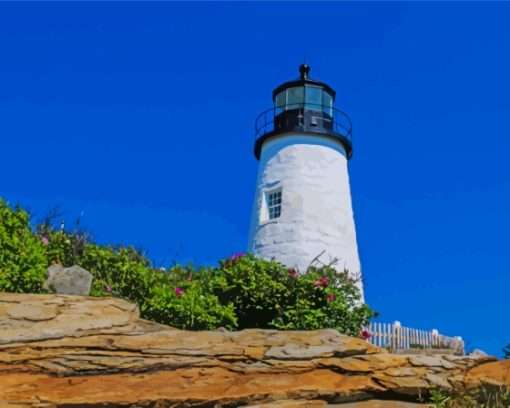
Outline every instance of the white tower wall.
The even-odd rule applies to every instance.
[[[301,272],[305,272],[311,261],[324,251],[319,260],[326,264],[335,257],[339,262],[334,266],[338,271],[348,270],[353,277],[360,278],[361,272],[352,207],[345,149],[340,142],[328,137],[300,132],[278,135],[264,143],[261,153],[255,198],[251,222],[248,249],[257,256],[266,259],[274,258],[288,266],[297,268]],[[282,190],[281,217],[269,220],[267,213],[267,192]],[[363,295],[361,278],[358,284]]]

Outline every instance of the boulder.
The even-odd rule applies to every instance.
[[[475,349],[468,354],[469,356],[478,357],[487,357],[488,355],[487,353],[482,350],[478,349]]]
[[[296,331],[259,330],[195,332],[182,331],[141,319],[135,305],[113,297],[99,298],[65,295],[28,295],[0,293],[0,406],[41,407],[78,406],[82,407],[113,406],[137,407],[252,406],[289,408],[330,406],[359,407],[413,407],[412,403],[433,388],[467,388],[486,383],[497,386],[510,383],[510,360],[499,361],[494,358],[480,357],[395,355],[359,339],[342,335],[334,330]]]
[[[57,294],[74,295],[89,295],[93,276],[85,269],[77,265],[65,268],[67,267],[57,264],[49,266],[46,280],[44,286],[48,290]]]

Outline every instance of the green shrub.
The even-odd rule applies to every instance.
[[[94,278],[91,294],[98,296],[104,295],[112,291],[118,296],[137,303],[141,306],[151,295],[151,292],[161,279],[161,273],[151,268],[150,261],[137,250],[131,246],[125,247],[118,245],[117,247],[109,246],[101,246],[90,243],[85,245],[83,255],[79,261],[81,266],[88,270],[93,274]]]
[[[252,254],[244,255],[239,254],[230,259],[222,260],[219,267],[195,270],[192,266],[185,267],[177,266],[167,271],[142,306],[142,314],[147,318],[179,328],[201,330],[223,327],[238,330],[248,328],[271,328],[285,330],[304,330],[326,328],[334,328],[345,334],[358,336],[360,327],[369,323],[369,319],[376,314],[365,305],[359,304],[360,292],[346,273],[339,273],[331,268],[312,268],[308,273],[301,275],[277,262],[256,259]]]
[[[24,293],[39,293],[44,292],[43,285],[46,273],[47,260],[46,259],[46,245],[31,231],[30,224],[30,217],[28,213],[22,210],[17,206],[13,210],[0,198],[0,291],[4,291]]]
[[[209,291],[216,295],[222,304],[233,304],[236,311],[238,329],[258,327],[288,330],[306,330],[324,328],[334,328],[346,334],[358,336],[361,327],[368,324],[371,317],[376,314],[367,306],[358,302],[361,296],[359,290],[346,273],[339,273],[331,267],[312,268],[305,274],[301,275],[277,262],[258,259],[250,254],[242,256],[238,255],[228,260],[222,261],[219,268],[212,270],[208,277]]]
[[[238,329],[250,328],[265,328],[270,327],[272,322],[285,302],[285,297],[289,292],[286,284],[291,283],[288,278],[287,269],[278,263],[265,261],[249,255],[245,256],[235,256],[231,259],[220,261],[220,267],[212,269],[206,283],[210,292],[217,296],[221,304],[232,304],[236,312]]]
[[[125,247],[121,245],[114,246],[108,245],[98,245],[89,241],[89,237],[79,229],[72,232],[50,230],[49,235],[49,243],[47,247],[48,264],[60,263],[66,266],[79,265],[89,271],[93,276],[91,291],[91,296],[103,296],[111,294],[142,305],[146,299],[150,297],[151,291],[161,278],[161,272],[153,269],[149,260],[138,250],[131,246]]]
[[[40,236],[45,236],[48,238],[49,242],[47,249],[47,258],[49,264],[59,263],[65,266],[79,265],[83,260],[85,248],[90,242],[87,235],[80,231],[73,231],[75,232],[47,230],[46,228],[41,228],[38,225],[37,229]],[[45,232],[39,232],[42,230],[46,230]]]
[[[371,318],[377,315],[365,304],[360,303],[361,293],[347,272],[339,272],[330,267],[325,266],[320,268],[311,267],[304,275],[296,275],[288,286],[289,291],[285,302],[278,315],[270,325],[278,329],[295,329],[306,330],[324,328],[334,328],[342,333],[357,337],[360,332],[360,328],[369,324]]]
[[[155,288],[150,299],[145,302],[142,308],[143,316],[149,319],[175,327],[188,330],[212,330],[221,327],[232,329],[236,328],[236,317],[233,304],[221,305],[216,296],[209,293],[205,290],[206,286],[199,281],[183,281],[177,286],[164,284]]]

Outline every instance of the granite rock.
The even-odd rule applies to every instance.
[[[89,295],[93,278],[90,272],[80,266],[76,265],[69,267],[64,267],[58,264],[55,264],[48,267],[48,271],[44,287],[48,290],[57,294],[76,295]]]

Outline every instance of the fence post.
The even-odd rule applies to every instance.
[[[394,340],[393,341],[393,349],[396,349],[401,348],[401,322],[399,321],[394,321],[393,324],[393,331],[392,336]]]
[[[454,339],[454,353],[459,353],[460,355],[464,355],[465,351],[464,350],[464,344],[463,340],[461,336],[455,336]]]
[[[431,348],[434,348],[434,346],[438,346],[439,334],[438,330],[436,329],[432,329],[431,331],[432,343]]]

